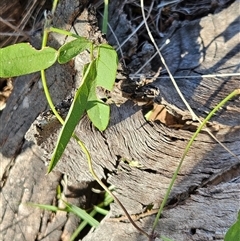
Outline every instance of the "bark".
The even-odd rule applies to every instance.
[[[150,234],[155,215],[187,144],[198,124],[192,117],[177,93],[163,68],[159,77],[151,82],[148,78],[142,82],[120,77],[111,96],[111,117],[109,127],[103,132],[96,131],[86,116],[82,119],[76,129],[76,133],[80,136],[91,154],[94,168],[100,178],[115,186],[115,193],[140,227]],[[225,105],[207,125],[212,132],[235,156],[225,150],[204,130],[199,134],[185,159],[163,214],[155,231],[174,240],[223,240],[224,234],[236,218],[239,207],[240,145],[240,107],[240,98],[236,97]],[[31,228],[31,234],[26,235],[27,224],[20,219],[28,220],[32,215],[26,217],[21,215],[21,205],[10,211],[9,197],[17,202],[29,200],[40,203],[48,203],[56,197],[49,183],[56,186],[61,177],[57,172],[51,176],[44,177],[46,170],[43,165],[49,158],[56,142],[60,127],[56,119],[46,112],[36,118],[38,113],[47,108],[43,95],[39,90],[37,81],[27,81],[25,87],[19,80],[15,82],[14,92],[1,116],[1,130],[2,176],[4,181],[2,185],[2,200],[6,200],[2,217],[3,225],[1,230],[5,239],[18,234],[22,236],[13,240],[20,240],[24,236],[26,240],[32,240],[39,230],[44,240],[51,240],[52,235],[56,238],[61,236],[61,229],[66,226],[61,239],[67,238],[67,216],[57,213],[50,222],[46,223],[46,213],[41,219],[39,210],[34,212],[34,216],[42,224]],[[162,49],[162,53],[173,75],[180,77],[175,79],[182,93],[196,114],[202,119],[221,100],[235,89],[239,88],[239,77],[200,77],[207,74],[236,73],[239,68],[239,22],[238,11],[239,1],[236,1],[220,12],[190,21],[174,21],[166,36],[157,40],[160,47],[170,37],[170,43]],[[111,211],[98,228],[87,235],[83,240],[147,240],[141,235],[130,224],[122,211],[116,204],[111,204]],[[92,182],[85,156],[75,142],[71,140],[63,157],[57,166],[57,170],[68,175],[69,186],[85,185]],[[50,84],[55,103],[59,102],[74,89],[74,76],[81,77],[81,67],[77,64],[88,60],[86,55],[75,58],[75,68],[78,73],[73,73],[72,65],[58,66],[49,75],[53,82]],[[88,29],[84,34],[91,38],[103,41],[94,28],[93,21],[84,28],[82,24],[84,16],[88,21],[91,15],[85,10],[75,24],[77,30]],[[148,53],[143,48],[139,53],[135,48],[129,55],[133,60],[130,76],[135,77],[137,63],[141,65],[143,60],[149,58]],[[67,14],[60,18],[56,17],[56,23],[62,27],[62,19],[67,23],[66,28],[70,30],[72,22],[77,16],[74,6],[69,11],[71,18]],[[152,106],[156,107],[160,105],[165,110],[160,112],[155,121],[146,121],[144,115]],[[144,71],[156,71],[161,63],[157,57]],[[125,19],[125,33],[132,31],[132,27],[126,16],[122,15],[118,21]],[[68,109],[69,100],[61,103],[60,110],[64,115]],[[117,16],[124,11],[119,1],[113,15]],[[41,188],[47,186],[51,192],[42,191],[41,198],[33,196],[40,192]],[[14,213],[18,215],[18,224],[12,225]],[[23,195],[25,189],[33,190],[27,198]],[[69,189],[65,191],[71,196],[75,193]],[[137,44],[139,40],[135,35],[134,40]],[[30,90],[26,92],[26,86],[31,86]],[[152,205],[152,210],[148,210],[148,205]],[[32,181],[31,176],[35,177],[37,181]],[[59,39],[60,45],[65,40]],[[196,76],[190,78],[180,76]],[[34,176],[37,171],[40,176]],[[21,232],[16,228],[21,226]],[[148,42],[148,49],[152,49]],[[16,176],[23,177],[17,180]],[[64,0],[61,5],[65,7]]]

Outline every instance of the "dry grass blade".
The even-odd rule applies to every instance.
[[[23,31],[17,27],[10,23],[11,22],[4,19],[1,16],[0,18],[0,22],[4,24],[9,27],[16,32],[18,33],[1,32],[0,35],[3,36],[26,36],[24,37],[28,38],[28,35]]]
[[[19,42],[23,41],[29,38],[31,31],[29,31],[30,27],[34,25],[35,19],[34,15],[37,16],[42,7],[45,3],[45,0],[38,1],[38,0],[31,1],[29,0],[21,1],[15,0],[10,3],[5,0],[3,0],[0,4],[1,7],[0,16],[1,31],[0,36],[0,47],[2,47]]]
[[[143,0],[141,0],[141,6],[143,19],[146,27],[146,29],[151,40],[162,62],[165,67],[174,86],[177,92],[184,103],[189,111],[191,115],[193,120],[197,120],[201,125],[202,123],[202,121],[200,119],[194,112],[184,97],[179,88],[170,71],[159,49],[157,45],[149,28],[146,17],[145,18],[144,5]],[[238,160],[240,160],[240,158],[237,156],[223,144],[211,133],[209,129],[206,128],[207,133],[219,144],[228,152]]]

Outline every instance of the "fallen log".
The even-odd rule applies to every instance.
[[[103,132],[96,131],[86,116],[80,122],[75,132],[80,136],[91,154],[94,168],[100,178],[116,187],[115,193],[140,227],[150,233],[155,215],[186,146],[198,124],[193,120],[190,113],[181,100],[168,77],[163,70],[159,78],[141,85],[130,79],[121,79],[116,85],[111,97],[111,115],[109,127]],[[207,240],[216,239],[223,240],[224,234],[236,218],[239,207],[239,178],[240,174],[239,161],[240,152],[239,147],[240,122],[239,115],[239,97],[236,97],[220,110],[209,123],[209,128],[218,139],[237,156],[230,154],[211,138],[205,130],[200,133],[190,150],[179,173],[178,178],[156,230],[158,234],[177,240]],[[239,88],[239,77],[235,76],[208,77],[207,74],[235,73],[239,66],[239,24],[237,7],[240,2],[236,1],[227,8],[216,14],[191,21],[186,21],[173,26],[174,30],[158,42],[160,47],[168,37],[172,41],[163,49],[162,53],[184,96],[197,115],[202,119],[221,100],[233,90]],[[1,138],[4,169],[5,181],[3,187],[7,190],[17,185],[17,181],[10,182],[13,171],[19,157],[9,166],[11,158],[18,155],[30,155],[26,150],[38,150],[36,160],[48,161],[56,142],[60,126],[54,117],[42,114],[33,122],[39,112],[46,108],[46,103],[39,109],[30,105],[27,109],[29,117],[27,123],[7,121],[14,118],[25,119],[20,115],[25,107],[23,99],[29,96],[31,104],[37,96],[37,104],[44,99],[35,86],[36,91],[19,98],[19,107],[13,112],[15,98],[10,99],[8,109],[4,110],[0,118],[5,127],[1,129]],[[112,204],[110,213],[96,230],[86,236],[83,240],[147,240],[134,229],[116,204]],[[84,154],[72,140],[56,169],[62,173],[67,174],[69,185],[76,187],[92,180]],[[162,105],[165,111],[154,121],[147,121],[143,115],[152,108],[149,104],[149,97],[152,105]],[[73,84],[69,86],[65,83],[68,89],[55,100],[59,103],[74,88]],[[14,219],[9,219],[4,227],[5,236],[12,230],[8,226]],[[12,133],[19,133],[20,126],[23,129],[13,142]],[[156,94],[149,96],[147,90],[157,90]],[[21,139],[31,124],[25,140]],[[60,230],[54,229],[58,236],[62,236]],[[171,116],[170,122],[165,121],[167,116]],[[64,79],[72,79],[72,73]],[[62,93],[62,88],[58,89],[55,93]],[[60,226],[62,228],[66,222],[66,218]],[[71,65],[69,70],[62,72],[71,73]],[[45,234],[45,240],[51,237]],[[25,223],[21,229],[27,228]]]

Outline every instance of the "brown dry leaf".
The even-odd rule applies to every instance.
[[[168,111],[165,105],[154,103],[153,105],[153,109],[152,109],[150,114],[148,118],[146,118],[150,121],[159,121],[169,127],[176,128],[181,128],[184,126],[185,122],[180,116],[178,117],[175,116]]]
[[[13,79],[10,78],[6,79],[0,79],[0,111],[4,109],[6,105],[6,102],[10,95],[13,89],[12,80]]]

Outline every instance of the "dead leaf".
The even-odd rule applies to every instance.
[[[10,78],[6,79],[0,79],[0,111],[4,109],[6,105],[6,102],[10,95],[13,89],[12,80],[13,79]]]
[[[159,121],[163,124],[169,127],[176,128],[181,128],[184,126],[185,122],[181,117],[180,115],[176,116],[169,112],[165,105],[154,103],[153,105],[153,109],[146,114],[145,116],[148,121]]]

